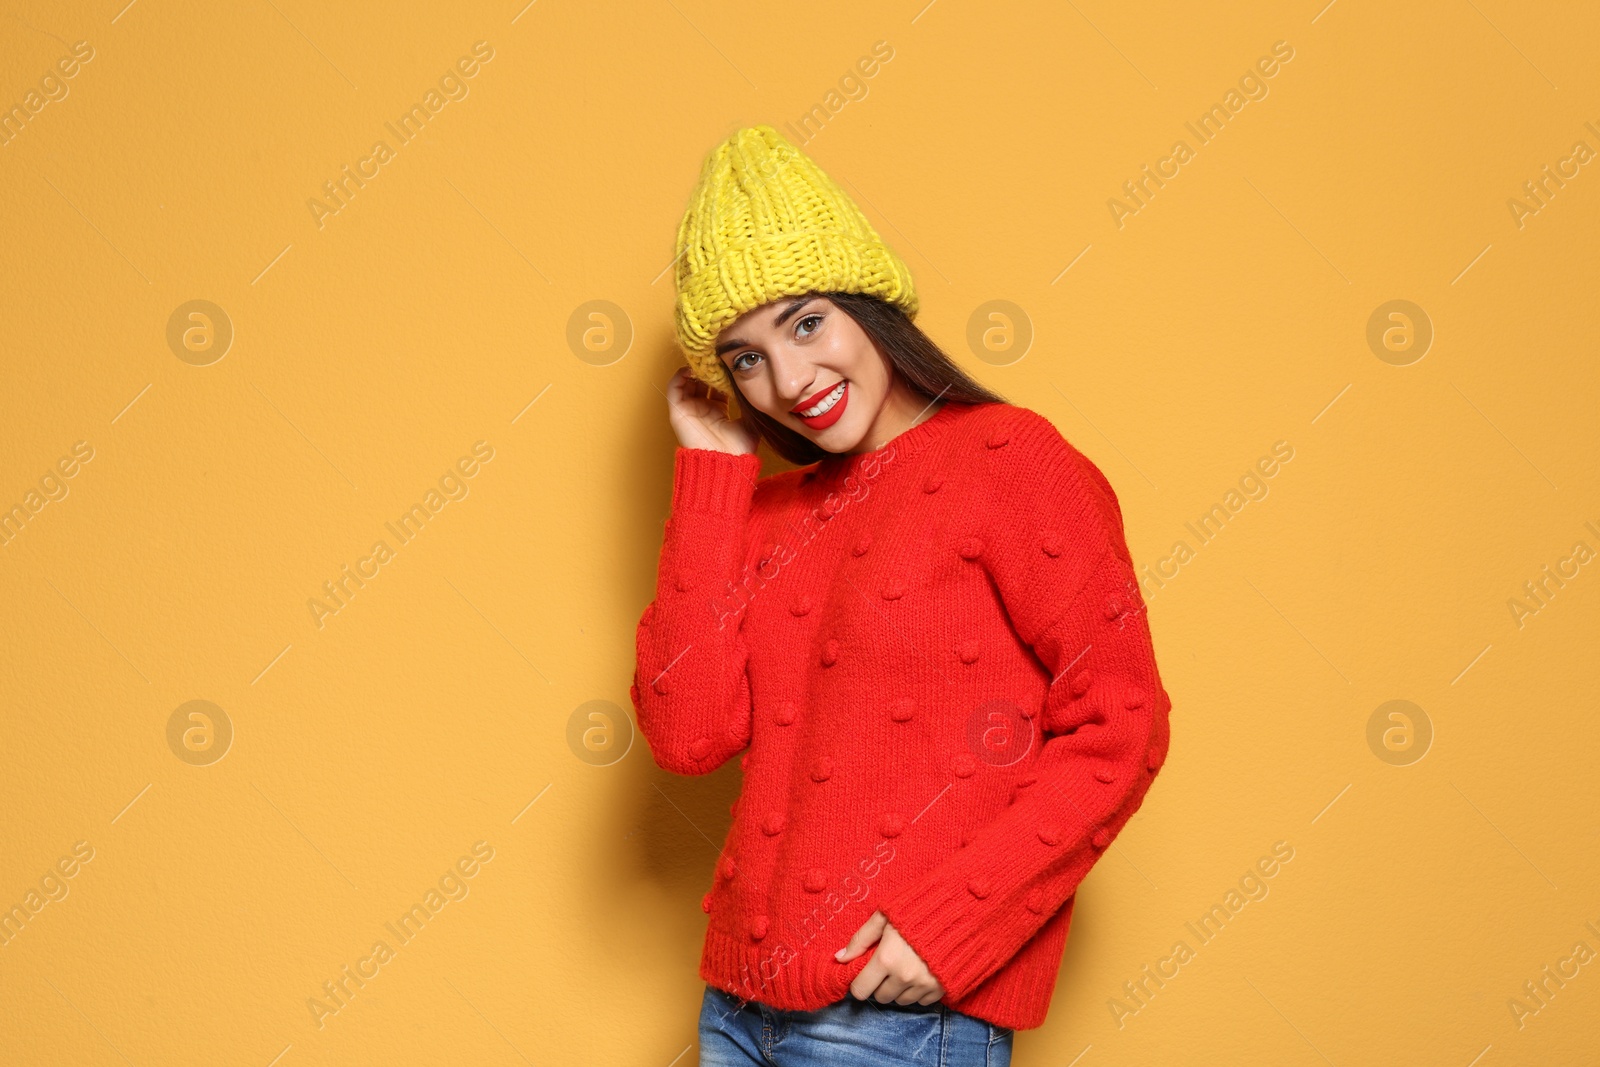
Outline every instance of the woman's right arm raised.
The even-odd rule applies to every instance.
[[[630,691],[640,727],[659,767],[676,774],[708,774],[750,743],[751,703],[741,601],[729,598],[729,591],[742,576],[750,507],[759,470],[755,431],[741,420],[727,419],[725,398],[679,369],[667,386],[669,418],[680,443],[675,453],[671,511],[666,522],[654,600],[645,608],[636,631],[636,669]]]

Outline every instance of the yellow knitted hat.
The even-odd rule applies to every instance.
[[[723,363],[713,350],[721,330],[745,312],[789,295],[833,291],[871,294],[900,307],[913,319],[919,305],[910,271],[879,236],[853,201],[808,157],[767,124],[740,129],[708,154],[677,234],[675,326],[693,376],[730,395],[734,394]]]

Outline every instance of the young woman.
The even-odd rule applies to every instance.
[[[1078,884],[1138,807],[1167,753],[1169,699],[1162,686],[1114,492],[1099,470],[1041,415],[1010,404],[969,378],[912,322],[918,303],[909,273],[835,184],[769,126],[738,131],[709,156],[678,236],[676,329],[689,363],[670,379],[667,415],[679,442],[655,596],[640,618],[632,699],[656,764],[677,774],[708,774],[740,752],[745,784],[707,894],[700,1064],[1009,1065],[1013,1031],[1042,1025],[1055,983]],[[800,468],[758,479],[760,441]]]

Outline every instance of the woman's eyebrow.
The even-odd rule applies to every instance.
[[[785,321],[801,308],[816,298],[810,295],[804,295],[792,301],[777,315],[772,324],[775,328],[783,325]],[[744,340],[735,338],[724,341],[716,347],[715,354],[719,356],[730,349],[743,346],[750,343]]]

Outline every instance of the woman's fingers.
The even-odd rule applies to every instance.
[[[931,975],[915,980],[899,978],[884,961],[881,942],[873,956],[852,981],[849,992],[859,1000],[871,999],[881,1004],[895,1003],[904,1006],[915,1004],[931,1004],[942,998],[944,990]]]
[[[695,410],[698,406],[697,402],[704,399],[698,380],[689,374],[687,366],[681,366],[673,375],[668,384],[667,394],[669,403],[669,409],[688,414],[692,412],[695,416],[703,417],[703,413]]]
[[[711,449],[737,454],[755,453],[759,436],[745,420],[732,418],[729,412],[730,396],[695,377],[686,365],[677,368],[670,379],[666,390],[669,418],[681,446]]]
[[[689,373],[686,377],[686,394],[696,400],[705,402],[714,405],[715,399],[711,389],[703,382]]]
[[[888,975],[887,969],[875,953],[874,955],[852,981],[848,991],[859,1000],[878,999],[882,1002],[878,995]]]
[[[848,961],[879,940],[888,920],[876,910],[854,933],[845,946],[836,952],[835,957],[841,961]]]
[[[692,374],[687,365],[678,367],[669,381],[667,393],[669,401],[703,400],[715,406],[719,412],[725,411],[729,400],[728,394],[711,386]]]

